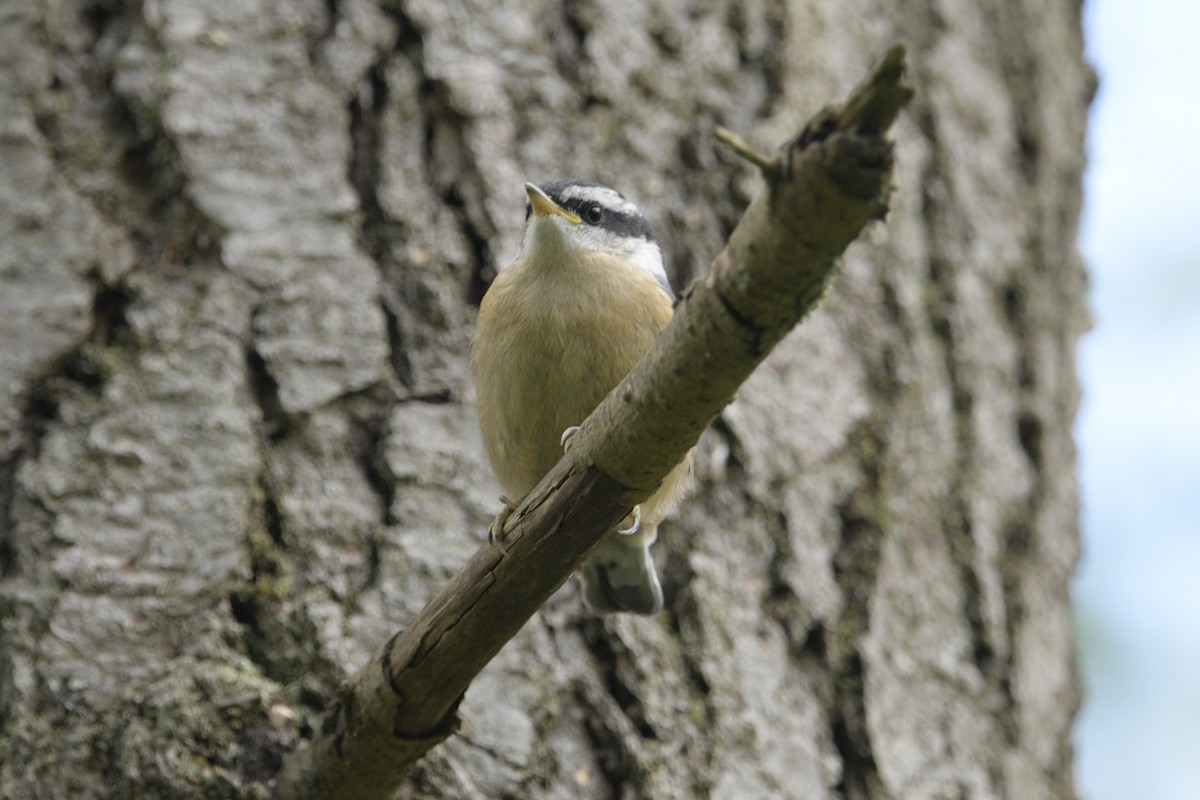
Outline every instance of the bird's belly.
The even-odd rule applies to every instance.
[[[478,403],[486,448],[497,475],[514,502],[523,498],[562,456],[561,435],[566,428],[580,424],[648,350],[658,332],[653,327],[628,323],[617,313],[590,315],[550,315],[509,321],[506,333],[481,335],[476,360]]]

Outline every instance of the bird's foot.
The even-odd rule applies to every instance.
[[[628,536],[636,534],[640,528],[641,520],[641,514],[640,505],[636,505],[632,510],[621,522],[629,524],[616,528],[616,532],[621,535]]]
[[[571,426],[564,430],[560,438],[560,445],[565,452],[569,451],[571,444],[571,440],[579,430],[579,426]]]
[[[507,555],[507,551],[502,538],[504,525],[515,510],[516,507],[507,497],[501,496],[500,500],[503,502],[504,506],[502,510],[492,522],[489,527],[488,532],[488,542],[501,550],[502,555]]]

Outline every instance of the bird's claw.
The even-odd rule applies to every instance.
[[[508,519],[515,510],[515,505],[506,497],[501,496],[500,500],[504,503],[504,507],[490,525],[488,531],[488,542],[501,550],[502,555],[507,555],[507,549],[502,540],[503,529]]]
[[[569,451],[571,440],[579,430],[579,426],[571,426],[564,430],[560,438],[560,445],[565,452]]]
[[[625,536],[630,536],[636,534],[640,528],[641,520],[641,516],[640,505],[636,505],[625,519],[632,518],[628,526],[616,528],[616,533]]]

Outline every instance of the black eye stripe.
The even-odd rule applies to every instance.
[[[598,224],[606,217],[615,212],[594,201],[574,198],[560,202],[563,207],[575,213],[585,221],[591,224]]]
[[[658,241],[650,224],[643,216],[613,210],[593,201],[573,198],[560,202],[564,208],[578,215],[585,222],[619,235],[644,238],[652,242]],[[599,221],[589,218],[588,212],[594,205],[601,211]]]

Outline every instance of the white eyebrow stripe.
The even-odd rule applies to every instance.
[[[598,203],[604,207],[624,214],[641,214],[636,205],[622,197],[619,193],[612,189],[604,186],[572,185],[560,189],[557,193],[562,200],[579,200]]]

